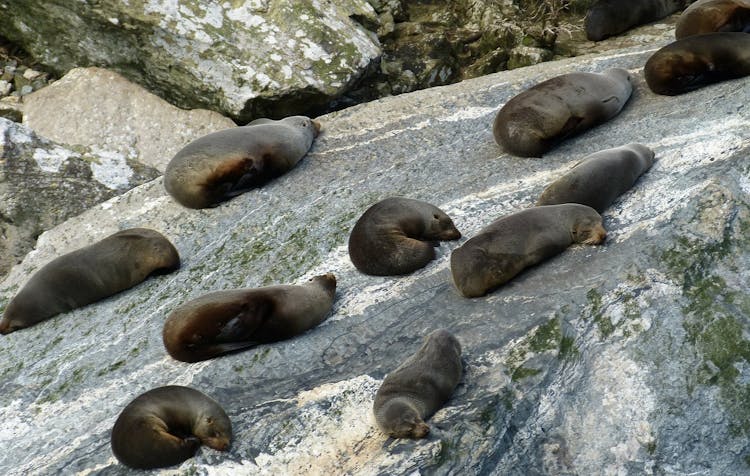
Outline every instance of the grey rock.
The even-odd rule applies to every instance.
[[[24,98],[24,124],[43,136],[66,145],[83,145],[116,152],[149,165],[163,172],[171,158],[189,142],[209,133],[235,126],[234,122],[218,113],[206,110],[183,110],[172,105],[114,72],[99,68],[76,68],[51,85]]]
[[[748,297],[750,198],[749,78],[725,82],[678,97],[654,96],[641,81],[624,111],[611,121],[566,142],[541,159],[522,159],[503,154],[492,138],[491,125],[498,107],[529,86],[562,73],[624,67],[641,77],[643,63],[662,43],[524,68],[358,106],[320,118],[325,128],[307,157],[290,174],[213,209],[196,211],[177,206],[165,193],[160,180],[149,182],[86,212],[41,235],[36,249],[0,285],[0,303],[5,303],[34,270],[52,258],[128,226],[148,226],[165,233],[181,252],[183,267],[109,299],[0,338],[0,437],[5,444],[0,456],[0,471],[6,474],[130,474],[111,455],[108,435],[119,412],[134,396],[162,384],[190,385],[219,401],[231,418],[236,437],[228,454],[204,449],[177,469],[178,474],[486,474],[511,475],[566,474],[747,474],[750,451],[750,301]],[[464,300],[450,282],[448,255],[462,241],[440,244],[437,260],[411,276],[379,279],[357,273],[347,256],[346,241],[353,224],[367,207],[386,196],[401,195],[428,201],[447,211],[467,240],[495,218],[531,205],[544,187],[587,154],[636,141],[655,149],[657,163],[603,214],[610,237],[602,247],[577,246],[529,270],[486,298]],[[296,283],[331,270],[340,283],[333,313],[322,325],[297,338],[191,366],[169,359],[162,345],[161,328],[166,315],[180,303],[213,290],[278,283]],[[371,412],[373,397],[384,375],[419,347],[422,337],[438,327],[450,330],[461,341],[466,373],[449,403],[428,421],[433,431],[425,440],[389,440],[376,429]]]

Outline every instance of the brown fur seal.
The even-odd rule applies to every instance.
[[[165,171],[164,184],[167,191],[176,201],[189,208],[207,208],[259,186],[285,173],[294,167],[309,150],[320,129],[319,123],[303,116],[292,116],[281,120],[259,119],[244,126],[211,133],[190,143],[180,150],[169,163]]]
[[[641,144],[629,144],[624,146],[600,151],[586,157],[563,176],[545,188],[538,200],[536,205],[549,205],[567,203],[577,203],[589,206],[601,213],[620,195],[631,188],[641,175],[654,164],[654,151]]]
[[[386,376],[376,394],[373,409],[376,421],[383,432],[394,438],[424,438],[429,432],[429,426],[423,422],[442,407],[450,398],[462,375],[461,346],[457,339],[446,330],[436,330],[426,337],[420,349],[396,369]]]
[[[606,232],[602,225],[602,218],[595,210],[585,205],[567,203],[530,208],[503,217],[493,222],[461,246],[453,251],[451,257],[451,270],[456,286],[465,297],[479,297],[510,280],[524,269],[562,252],[573,243],[580,243],[593,245],[602,243],[606,237]]]
[[[495,141],[511,154],[524,157],[539,157],[565,138],[578,134],[610,119],[618,114],[630,97],[633,89],[630,75],[625,69],[613,68],[600,73],[571,73],[558,76],[538,84],[510,99],[499,111],[494,121],[493,130]]]
[[[676,26],[675,35],[678,40],[689,36],[714,32],[750,32],[750,0],[698,0],[685,10],[678,19]]]
[[[201,444],[220,451],[226,451],[229,447],[232,435],[231,422],[219,404],[204,394],[191,388],[180,386],[166,386],[153,389],[142,394],[129,403],[120,414],[113,427],[111,438],[111,445],[113,453],[120,462],[130,467],[140,469],[160,468],[178,464],[193,456]]]
[[[612,36],[617,35],[637,26],[656,21],[682,9],[693,0],[628,0],[626,4],[621,0],[598,0],[587,12],[584,23],[587,40],[599,41]]]
[[[166,349],[173,358],[186,362],[196,362],[257,345],[287,339],[305,332],[323,321],[332,308],[336,285],[334,274],[315,276],[305,285],[281,285],[213,292],[186,303],[174,310],[165,322],[163,330],[163,341]]]
[[[449,216],[435,206],[423,201],[392,196],[371,206],[356,223],[349,237],[348,247],[350,258],[357,269],[366,274],[380,276],[408,274],[423,267],[435,257],[434,240],[454,240],[462,237]]]
[[[149,275],[167,273],[179,268],[180,259],[177,251],[167,238],[154,230],[142,228],[134,228],[118,232],[96,243],[56,258],[36,272],[15,297],[10,301],[0,322],[0,333],[5,334],[32,325],[56,315],[103,299],[133,286],[146,279]]]
[[[644,70],[647,84],[654,93],[665,95],[676,95],[688,92],[716,82],[742,77],[750,74],[750,34],[738,32],[724,32],[690,36],[676,41],[662,48],[653,54],[646,63]]]

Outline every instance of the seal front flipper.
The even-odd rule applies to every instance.
[[[214,336],[213,341],[222,343],[245,342],[251,337],[256,330],[266,322],[271,315],[274,307],[270,301],[260,300],[257,299],[243,305],[241,312],[223,323],[219,332]]]

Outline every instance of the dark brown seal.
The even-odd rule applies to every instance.
[[[376,394],[373,409],[377,424],[383,432],[394,438],[424,438],[429,432],[429,427],[424,421],[442,407],[450,398],[462,375],[461,346],[457,339],[446,330],[436,330],[426,337],[422,346],[417,352],[386,376]]]
[[[630,74],[625,69],[613,68],[600,73],[586,73],[578,72],[561,75],[540,83],[510,99],[499,111],[494,121],[493,130],[495,141],[509,153],[524,157],[539,157],[566,138],[580,133],[610,119],[618,114],[630,97],[633,89]]]
[[[112,430],[111,445],[113,453],[120,462],[130,467],[140,469],[160,468],[178,464],[193,456],[201,444],[220,451],[227,451],[232,437],[231,422],[219,404],[201,392],[188,387],[178,386],[166,386],[153,389],[142,394],[129,403],[119,415]]]
[[[244,126],[211,133],[188,144],[173,157],[165,170],[164,183],[167,192],[177,201],[188,208],[207,208],[259,186],[285,173],[294,167],[309,150],[321,127],[317,122],[303,116],[292,116],[281,120],[259,119]]]
[[[586,157],[563,176],[545,188],[538,200],[536,205],[549,205],[567,203],[577,203],[589,206],[601,213],[619,196],[631,188],[641,175],[649,169],[654,163],[654,152],[643,144],[629,144],[624,146],[599,151]]]
[[[287,339],[300,334],[319,324],[329,313],[332,307],[336,286],[335,276],[329,273],[312,278],[305,285],[281,285],[213,292],[183,304],[173,311],[164,324],[163,341],[166,349],[173,358],[186,362],[195,362],[212,358],[227,353],[266,343]]]
[[[647,84],[654,93],[665,95],[676,95],[688,92],[716,82],[743,77],[750,74],[750,34],[738,32],[724,32],[690,36],[676,41],[662,48],[653,54],[646,63],[644,70]]]
[[[100,300],[136,285],[146,279],[149,275],[167,273],[179,268],[180,259],[177,251],[167,238],[154,230],[142,228],[134,228],[118,232],[96,243],[56,258],[37,271],[15,297],[10,301],[0,322],[0,333],[5,334],[32,325],[56,315]]]
[[[584,205],[568,203],[529,208],[503,217],[493,222],[460,247],[454,250],[451,256],[451,270],[456,286],[465,297],[479,297],[510,280],[524,269],[562,252],[573,243],[580,243],[593,245],[602,243],[606,237],[606,232],[602,225],[602,217],[593,209]]]
[[[689,36],[714,32],[750,32],[750,0],[698,0],[685,10],[678,19],[676,26],[675,35],[678,40]]]
[[[626,4],[621,0],[600,0],[590,7],[587,12],[584,24],[587,39],[594,41],[599,41],[612,36],[617,35],[637,26],[656,21],[682,9],[693,0],[628,0]]]
[[[436,240],[454,240],[462,237],[447,214],[435,206],[423,201],[392,196],[371,206],[356,223],[349,237],[348,247],[350,258],[357,269],[366,274],[380,276],[408,274],[421,268],[435,258],[434,246],[437,246]]]

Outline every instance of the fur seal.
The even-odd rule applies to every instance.
[[[323,321],[332,308],[336,285],[335,275],[329,273],[312,278],[304,285],[282,285],[212,292],[181,305],[170,314],[163,327],[163,341],[166,349],[173,358],[185,362],[196,362],[257,345],[287,339],[305,332]]]
[[[687,8],[678,19],[675,32],[676,39],[681,39],[689,36],[714,32],[750,32],[750,0],[699,0]]]
[[[128,404],[119,415],[112,430],[111,439],[111,448],[116,458],[122,463],[132,468],[143,469],[161,468],[178,464],[193,456],[201,444],[220,451],[226,451],[229,447],[232,435],[231,423],[225,412],[218,403],[201,392],[191,388],[182,386],[163,386],[143,393]]]
[[[304,116],[292,116],[280,120],[258,119],[245,126],[215,132],[194,140],[179,151],[168,164],[164,176],[164,187],[174,199],[185,207],[197,209],[211,207],[261,185],[293,168],[309,150],[320,129],[320,124]]]
[[[152,274],[164,274],[180,268],[180,260],[177,250],[167,238],[154,230],[143,228],[132,228],[115,233],[93,244],[56,258],[38,270],[9,303],[0,322],[0,333],[6,334],[32,325],[56,315],[100,300],[136,285]]]
[[[435,258],[434,246],[438,244],[433,240],[456,240],[462,236],[448,215],[435,206],[423,201],[399,197],[392,197],[383,200],[369,207],[356,223],[349,237],[348,248],[350,259],[357,269],[366,274],[380,276],[408,274],[421,268]]]
[[[497,219],[460,247],[453,251],[451,257],[451,271],[456,286],[465,297],[479,297],[507,282],[524,269],[562,252],[573,243],[580,243],[593,245],[602,243],[606,237],[606,232],[602,225],[602,218],[593,208],[581,204],[568,203],[529,208]]]
[[[555,77],[540,83],[510,99],[499,111],[494,121],[493,130],[495,141],[511,154],[524,157],[539,157],[564,139],[577,134],[606,121],[617,115],[631,96],[633,88],[631,77],[627,70],[613,67],[601,73],[576,72]]]
[[[677,95],[698,89],[709,84],[742,77],[750,74],[750,34],[738,32],[721,32],[690,36],[676,41],[660,49],[649,58],[644,69],[646,82],[654,93],[665,95]]]
[[[377,424],[383,432],[394,438],[424,438],[429,432],[430,428],[424,421],[442,407],[450,398],[462,375],[461,346],[457,339],[449,332],[443,329],[434,331],[426,337],[420,349],[396,369],[386,376],[376,394],[373,409]]]
[[[600,151],[586,157],[563,176],[545,188],[535,205],[549,205],[567,203],[579,203],[590,207],[601,213],[619,196],[631,188],[641,175],[649,169],[654,163],[654,152],[644,145],[636,143]]]
[[[591,41],[599,41],[624,32],[637,26],[658,20],[682,9],[693,0],[629,0],[625,6],[621,0],[600,0],[588,9],[584,22],[584,26],[587,39]]]

